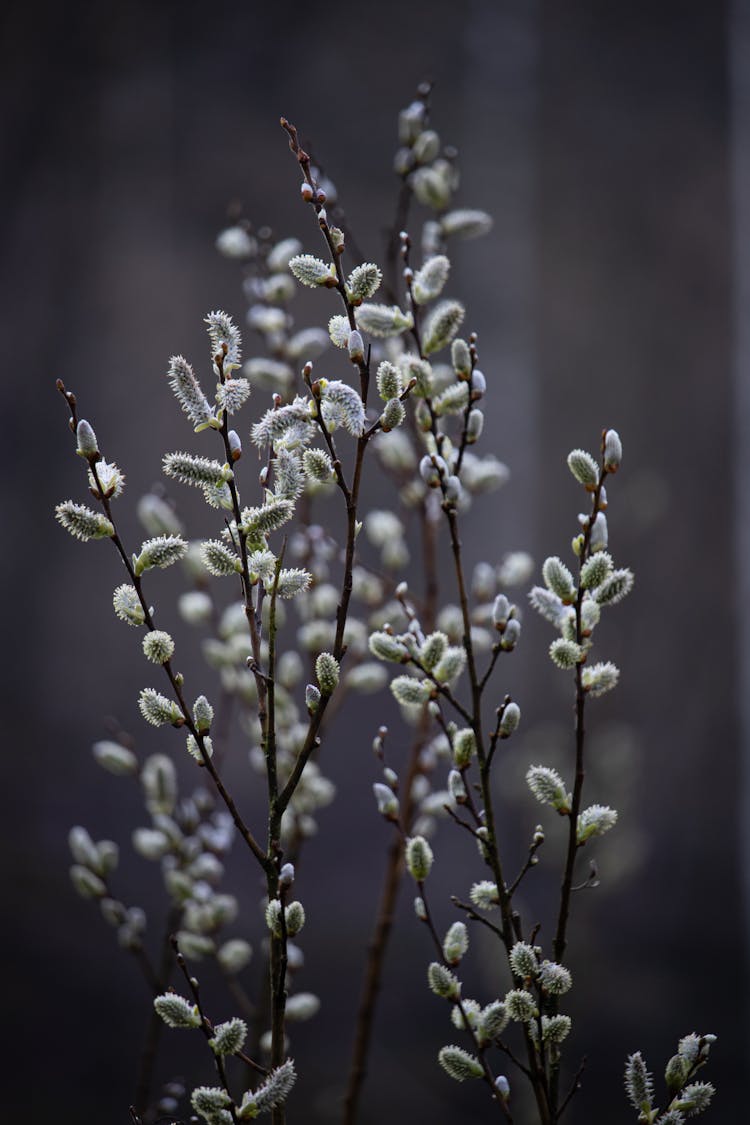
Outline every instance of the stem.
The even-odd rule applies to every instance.
[[[281,825],[281,813],[279,809],[276,752],[275,707],[276,635],[276,608],[278,584],[284,553],[283,547],[277,562],[270,598],[269,625],[269,649],[267,682],[267,712],[264,718],[264,748],[268,786],[269,815],[268,824],[268,857],[267,888],[269,902],[278,899],[280,906],[279,918],[281,934],[271,933],[270,979],[271,999],[271,1067],[281,1066],[285,1058],[285,1013],[286,1007],[287,937],[285,913],[285,892],[280,890],[278,874],[282,856],[280,845]],[[271,1118],[274,1125],[284,1125],[286,1107],[282,1104],[273,1108]]]
[[[344,1101],[343,1125],[355,1125],[362,1091],[367,1072],[366,1065],[372,1036],[377,998],[380,991],[387,949],[392,929],[395,907],[404,872],[402,835],[398,833],[389,849],[374,930],[368,949],[368,957],[357,1017],[354,1045],[352,1053],[347,1089]],[[423,617],[427,631],[434,629],[438,595],[437,560],[437,544],[434,521],[430,519],[427,498],[420,505],[423,572],[425,576],[425,593],[423,607]],[[408,762],[401,816],[402,832],[408,833],[414,814],[413,784],[420,770],[420,754],[429,728],[426,715],[419,732],[412,742]]]
[[[366,1062],[371,1040],[377,999],[380,989],[387,948],[393,924],[395,907],[404,871],[403,858],[404,850],[403,837],[409,829],[414,815],[413,784],[419,770],[420,753],[425,739],[425,731],[421,730],[412,743],[404,789],[405,795],[402,807],[402,831],[396,834],[389,849],[374,931],[369,945],[366,971],[358,1010],[354,1045],[352,1053],[347,1090],[344,1101],[344,1125],[355,1125],[360,1098],[367,1071]]]
[[[159,1042],[165,1024],[151,1005],[148,1028],[141,1056],[134,1104],[139,1114],[148,1114],[151,1098],[154,1072]],[[154,984],[154,996],[164,992],[168,986],[173,964],[170,936],[179,922],[181,908],[172,904],[167,915],[162,945],[162,954],[157,978]]]
[[[566,856],[561,886],[559,911],[553,947],[554,960],[562,964],[567,946],[567,929],[569,920],[575,863],[578,847],[577,831],[585,776],[585,708],[586,696],[582,680],[582,663],[577,663],[575,670],[575,776],[569,820]],[[576,630],[576,641],[580,646],[583,640],[581,613],[584,593],[580,579],[581,568],[591,555],[591,534],[599,508],[601,493],[607,473],[606,469],[602,467],[597,485],[593,493],[591,515],[586,525],[579,555],[579,577],[575,608]],[[551,1065],[551,1093],[554,1123],[558,1121],[563,1108],[558,1109],[560,1068],[560,1055]],[[602,448],[604,441],[604,432],[602,438]]]
[[[571,810],[569,816],[568,844],[561,890],[559,915],[553,948],[555,960],[561,962],[566,948],[567,940],[567,929],[573,880],[573,872],[577,849],[577,823],[580,810],[585,773],[584,768],[585,733],[585,694],[582,681],[582,665],[578,663],[575,670],[575,733],[576,771]],[[584,536],[579,557],[579,574],[578,589],[575,606],[576,626],[576,640],[579,645],[583,642],[581,614],[584,593],[580,580],[580,570],[591,554],[591,536],[594,522],[599,509],[601,493],[607,473],[603,467],[592,500],[592,512],[584,531]]]
[[[356,1029],[345,1098],[343,1119],[344,1125],[354,1125],[357,1117],[360,1096],[366,1075],[366,1062],[372,1036],[375,1009],[381,982],[386,950],[393,923],[394,913],[402,876],[403,845],[400,836],[395,836],[388,852],[388,858],[378,908],[376,924],[369,944],[366,971],[357,1016]]]
[[[201,1000],[198,980],[190,975],[184,958],[181,952],[176,938],[172,937],[171,942],[178,964],[184,976],[192,995],[201,1019],[200,1029],[207,1041],[213,1037],[214,1033],[213,1025],[204,1012]],[[223,1057],[212,1050],[212,1054],[221,1086],[230,1100],[228,1108],[232,1121],[237,1124],[236,1107],[229,1086]]]

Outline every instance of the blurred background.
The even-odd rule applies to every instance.
[[[720,1039],[708,1074],[720,1090],[707,1120],[737,1119],[747,1050],[748,748],[750,300],[750,4],[522,0],[434,0],[425,11],[390,0],[374,4],[114,3],[7,4],[1,19],[2,308],[5,385],[4,589],[3,924],[4,1103],[10,1119],[127,1122],[149,1001],[136,969],[92,907],[70,889],[66,835],[72,822],[126,844],[139,815],[137,794],[96,768],[89,750],[112,714],[147,747],[184,756],[178,736],[145,733],[134,703],[145,676],[137,648],[110,611],[111,587],[122,578],[112,551],[73,542],[52,521],[55,502],[86,495],[54,380],[61,376],[129,479],[122,522],[131,543],[137,532],[131,504],[159,477],[161,453],[191,440],[163,377],[168,356],[181,351],[199,366],[207,355],[202,316],[214,307],[244,318],[240,271],[213,248],[233,200],[255,221],[318,246],[278,117],[294,120],[333,179],[359,244],[377,259],[394,210],[396,117],[424,78],[434,80],[433,123],[445,143],[457,145],[463,177],[459,202],[491,211],[496,223],[487,239],[458,245],[450,291],[466,300],[487,380],[485,445],[511,466],[511,483],[474,507],[463,532],[469,563],[524,547],[537,561],[568,550],[580,498],[563,460],[575,445],[595,449],[602,426],[615,426],[624,438],[625,462],[610,491],[610,536],[616,562],[636,570],[636,592],[602,625],[601,644],[623,670],[620,688],[591,709],[592,799],[617,806],[621,824],[596,850],[602,884],[576,899],[571,950],[576,1047],[589,1054],[584,1086],[567,1120],[632,1121],[620,1081],[625,1056],[640,1047],[658,1076],[681,1034],[713,1031]],[[398,723],[390,696],[346,710],[325,766],[340,792],[307,852],[300,895],[308,906],[303,986],[323,995],[321,1015],[295,1032],[293,1050],[302,1074],[291,1118],[338,1121],[361,971],[388,834],[369,797],[376,770],[368,747],[379,722]],[[457,1036],[425,984],[426,936],[413,920],[408,889],[402,896],[377,1024],[361,1122],[481,1119],[489,1112],[483,1092],[452,1084],[432,1062],[439,1047]],[[523,708],[523,732],[497,775],[503,830],[521,859],[529,827],[546,815],[522,793],[528,761],[551,760],[569,745],[570,685],[546,660],[550,628],[525,612],[522,644],[504,683]],[[158,903],[155,873],[135,859],[118,876],[124,901]],[[256,945],[258,886],[237,849],[231,875]],[[447,876],[441,917],[467,854],[447,824],[436,842]],[[503,988],[480,941],[465,992],[490,997]],[[528,897],[530,914],[555,880],[542,870]],[[241,747],[234,768],[238,793],[252,783]],[[185,1064],[182,1039],[162,1078]]]

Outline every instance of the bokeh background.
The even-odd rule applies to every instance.
[[[216,1],[213,3],[9,3],[1,16],[3,551],[3,1100],[9,1119],[126,1123],[149,1000],[132,964],[90,906],[70,889],[65,838],[70,824],[125,843],[138,813],[137,794],[128,794],[91,761],[89,748],[113,714],[151,748],[165,748],[165,736],[146,743],[135,705],[144,667],[109,608],[117,560],[103,546],[74,543],[51,516],[62,497],[84,498],[54,378],[62,377],[127,473],[131,501],[157,479],[162,451],[185,443],[185,428],[163,378],[166,360],[175,350],[197,359],[206,353],[202,317],[211,307],[245,313],[238,270],[213,250],[234,199],[257,221],[315,248],[309,213],[299,205],[297,174],[277,122],[286,113],[335,179],[351,225],[372,257],[393,214],[396,112],[411,99],[417,82],[434,79],[434,126],[460,149],[461,201],[490,210],[496,225],[488,238],[456,251],[452,290],[466,298],[488,380],[486,439],[514,472],[466,521],[468,558],[496,558],[525,546],[539,562],[565,549],[572,533],[579,495],[563,464],[572,446],[594,446],[602,426],[618,427],[626,446],[624,467],[611,489],[611,542],[619,563],[633,565],[637,590],[602,629],[623,683],[591,719],[595,798],[621,809],[621,827],[597,851],[602,885],[579,896],[571,956],[577,1041],[588,1054],[586,1087],[569,1112],[569,1122],[633,1119],[620,1085],[623,1057],[641,1047],[658,1074],[681,1033],[710,1030],[720,1037],[710,1075],[720,1088],[710,1120],[740,1120],[747,1048],[748,427],[750,421],[750,3],[435,0],[426,8],[385,1],[325,6]],[[309,906],[304,987],[320,992],[325,1004],[316,1023],[300,1027],[293,1048],[303,1073],[292,1116],[312,1122],[336,1122],[377,878],[387,837],[368,790],[375,774],[370,733],[382,719],[394,722],[391,700],[349,710],[330,749],[330,772],[340,789],[306,858],[301,896]],[[403,894],[376,1032],[362,1121],[446,1121],[489,1113],[481,1091],[457,1087],[431,1061],[441,1044],[455,1037],[423,979],[429,951]],[[524,736],[506,762],[498,793],[511,848],[539,812],[518,803],[528,761],[552,755],[567,736],[568,686],[544,656],[550,636],[545,624],[526,615],[523,644],[507,676],[524,712]],[[141,861],[122,870],[120,889],[126,901],[158,901]],[[257,942],[256,879],[238,862],[233,878]],[[461,873],[462,846],[446,827],[437,843],[449,878]],[[488,956],[477,956],[465,991],[498,988]],[[236,784],[251,784],[238,750]],[[550,887],[543,871],[529,901]]]

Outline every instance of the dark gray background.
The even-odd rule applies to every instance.
[[[128,471],[130,502],[158,476],[161,452],[186,441],[162,374],[169,354],[205,355],[201,317],[214,306],[244,315],[238,273],[212,250],[229,201],[239,197],[249,215],[316,246],[277,116],[296,121],[335,178],[358,240],[376,257],[393,208],[395,116],[423,77],[435,78],[435,127],[462,152],[463,200],[496,215],[491,238],[459,248],[453,289],[467,298],[489,381],[487,439],[515,473],[505,493],[477,507],[464,535],[470,561],[525,545],[538,558],[566,550],[579,500],[562,462],[572,445],[594,446],[601,426],[616,425],[625,440],[625,464],[611,491],[612,543],[618,561],[636,570],[637,590],[601,634],[624,677],[593,719],[595,799],[619,804],[623,826],[598,850],[605,885],[577,902],[572,950],[578,1042],[590,1054],[587,1084],[568,1120],[631,1121],[621,1090],[622,1059],[641,1046],[657,1072],[687,1030],[714,1031],[720,1038],[712,1071],[720,1090],[710,1120],[736,1119],[746,1047],[746,965],[742,833],[745,570],[743,566],[747,291],[747,17],[744,5],[657,3],[434,1],[425,12],[401,5],[151,4],[10,4],[1,20],[4,389],[4,593],[4,1026],[12,1042],[3,1101],[10,1116],[62,1122],[125,1122],[148,999],[133,967],[68,883],[65,835],[72,821],[125,841],[138,809],[89,759],[104,715],[115,714],[145,739],[134,706],[144,669],[108,606],[119,571],[105,544],[74,544],[52,522],[55,502],[84,492],[53,380],[60,375],[75,392],[106,448]],[[370,731],[393,710],[387,701],[350,716],[331,748],[330,771],[341,791],[309,852],[301,894],[311,909],[304,985],[325,996],[321,1020],[298,1031],[294,1050],[303,1073],[292,1118],[335,1121],[371,911],[370,877],[379,870],[386,834],[370,807]],[[377,1029],[364,1121],[449,1120],[488,1112],[482,1093],[452,1085],[430,1061],[452,1032],[423,982],[428,951],[405,900]],[[544,655],[549,630],[526,615],[525,636],[507,682],[523,706],[525,739],[498,786],[513,797],[524,762],[554,746],[567,721],[570,698]],[[506,822],[510,847],[539,813],[509,801]],[[446,828],[439,843],[446,868],[458,870],[464,853]],[[135,900],[144,866],[123,871],[123,898]],[[491,965],[476,960],[471,986],[494,989]],[[235,875],[251,920],[258,890]]]

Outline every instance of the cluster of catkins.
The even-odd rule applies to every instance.
[[[450,1003],[454,1028],[468,1035],[470,1049],[444,1045],[438,1061],[452,1079],[483,1078],[509,1116],[510,1081],[490,1066],[508,1024],[519,1023],[541,1086],[558,1062],[572,1023],[558,1005],[573,983],[570,970],[533,941],[507,932],[512,887],[503,882],[490,821],[489,777],[495,746],[515,733],[522,716],[517,703],[506,696],[488,744],[481,735],[481,701],[498,659],[519,643],[522,616],[510,593],[529,580],[533,564],[524,551],[513,551],[497,565],[480,561],[452,601],[442,600],[424,621],[424,601],[401,577],[410,560],[409,521],[445,529],[457,556],[457,523],[476,497],[505,483],[509,470],[492,452],[478,454],[487,381],[479,366],[476,336],[461,334],[466,309],[450,292],[449,238],[482,235],[492,224],[483,212],[451,208],[458,181],[455,157],[430,127],[425,94],[401,113],[396,168],[406,200],[428,207],[418,266],[406,231],[394,243],[402,284],[400,301],[373,261],[342,270],[348,234],[337,222],[335,191],[297,146],[303,200],[312,206],[329,253],[321,258],[297,241],[239,223],[219,235],[219,250],[244,264],[248,325],[262,340],[264,353],[243,361],[240,331],[227,313],[206,316],[215,389],[210,395],[186,358],[171,358],[168,383],[204,449],[166,453],[162,467],[169,480],[199,490],[211,511],[212,533],[189,541],[175,505],[154,491],[137,508],[148,537],[131,556],[121,543],[111,505],[124,492],[124,473],[101,454],[96,435],[67,392],[77,443],[99,511],[71,500],[57,505],[57,519],[78,540],[112,538],[128,573],[112,594],[116,617],[142,632],[142,653],[169,681],[142,689],[138,707],[147,724],[182,728],[189,757],[214,782],[180,798],[174,761],[160,752],[140,761],[125,737],[97,743],[94,756],[108,772],[140,779],[149,823],[133,832],[135,851],[160,864],[181,963],[213,958],[228,979],[238,981],[253,953],[247,938],[226,933],[238,920],[238,901],[220,890],[226,856],[237,826],[269,877],[265,949],[276,941],[287,975],[303,966],[296,939],[306,919],[303,904],[289,899],[298,855],[336,791],[314,754],[346,692],[374,693],[388,685],[406,721],[420,728],[419,752],[405,802],[398,772],[385,762],[383,729],[374,743],[384,771],[374,787],[378,811],[403,837],[407,869],[419,887],[415,908],[437,945],[427,976],[431,991]],[[559,632],[548,651],[556,666],[573,673],[580,703],[614,688],[619,674],[613,663],[588,661],[600,613],[631,591],[632,573],[616,567],[608,550],[605,479],[619,468],[622,449],[615,430],[603,434],[601,461],[579,449],[569,454],[568,466],[592,503],[573,542],[573,571],[556,555],[547,559],[529,601]],[[155,1012],[170,1027],[200,1030],[215,1057],[220,1085],[194,1088],[190,1104],[209,1125],[253,1118],[284,1104],[296,1070],[269,1028],[254,1047],[270,1052],[270,1068],[244,1054],[249,1025],[238,1016],[214,1026],[204,1011],[197,990],[187,998],[155,979]],[[454,921],[439,939],[426,893],[437,817],[457,819],[471,832],[490,876],[472,883],[464,921]],[[261,848],[244,825],[218,772],[228,739],[216,733],[219,713],[230,713],[248,740],[251,768],[273,776],[274,796],[283,798],[278,837]],[[157,625],[142,584],[149,571],[181,564],[187,587],[178,600],[181,617],[202,633],[201,651],[218,682],[219,703],[200,693],[189,704],[171,633]],[[99,905],[126,948],[144,954],[145,914],[119,902],[110,884],[119,851],[79,827],[70,832],[75,887]],[[666,1080],[677,1093],[666,1115],[651,1109],[650,1080],[637,1054],[628,1063],[628,1095],[644,1121],[673,1125],[707,1105],[713,1088],[690,1081],[712,1037],[686,1037]],[[471,924],[494,928],[505,948],[512,987],[484,1005],[463,996],[457,969],[468,950]],[[617,813],[604,805],[585,806],[556,770],[536,764],[526,777],[533,796],[573,824],[575,850],[614,826]],[[361,513],[358,502],[363,465],[371,453],[393,488],[393,506]],[[297,328],[290,311],[299,285],[319,292],[328,327]],[[314,1017],[320,1001],[308,992],[286,994],[290,976],[279,984],[284,1021]],[[255,1088],[233,1097],[224,1065],[234,1055],[262,1075]],[[240,496],[241,459],[249,443],[263,467],[241,489],[254,490],[250,504]],[[237,418],[249,398],[271,394],[270,403],[243,434]],[[342,495],[346,505],[345,545],[334,539],[327,511]],[[529,870],[545,837],[540,825],[529,848]],[[329,313],[330,289],[344,311]],[[504,919],[497,927],[486,918],[499,909]],[[273,684],[272,719],[265,695]]]

